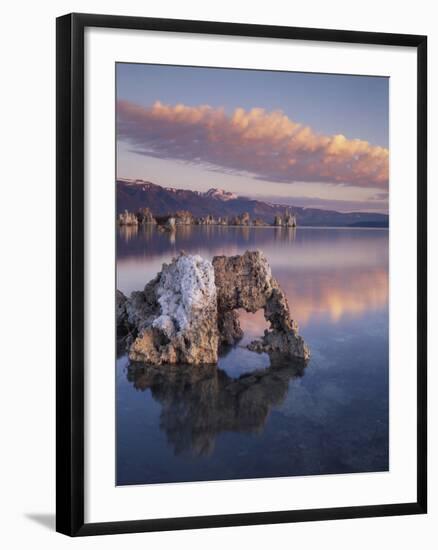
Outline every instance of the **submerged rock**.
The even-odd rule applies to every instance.
[[[287,299],[274,277],[265,256],[259,251],[248,251],[240,256],[215,256],[212,263],[198,256],[180,255],[169,264],[163,264],[162,271],[140,291],[133,292],[129,298],[117,291],[116,303],[117,311],[117,324],[119,335],[125,337],[129,358],[133,361],[154,365],[169,364],[217,364],[219,345],[232,345],[243,337],[243,332],[240,326],[237,309],[242,309],[253,313],[263,308],[265,318],[270,324],[270,329],[265,331],[263,338],[250,343],[248,348],[253,351],[292,357],[305,360],[310,356],[309,351],[298,331],[296,323],[291,319]]]

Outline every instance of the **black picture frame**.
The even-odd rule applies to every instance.
[[[427,296],[427,210],[426,206],[427,146],[427,36],[243,24],[72,13],[58,18],[56,50],[57,62],[57,99],[56,106],[57,128],[57,309],[56,436],[57,469],[56,530],[70,536],[77,536],[248,525],[416,514],[424,514],[427,510]],[[269,38],[411,47],[417,50],[417,218],[418,222],[417,263],[417,339],[417,497],[415,502],[405,503],[271,512],[154,519],[98,523],[84,523],[84,247],[84,31],[86,27],[98,27]]]

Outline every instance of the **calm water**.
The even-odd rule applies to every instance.
[[[129,364],[126,354],[117,359],[117,485],[134,484],[381,471],[388,470],[388,230],[358,229],[300,228],[296,229],[206,227],[180,227],[175,236],[159,233],[153,228],[143,230],[121,229],[118,235],[117,287],[126,294],[142,288],[166,263],[181,250],[208,258],[221,254],[240,254],[249,249],[261,249],[268,258],[274,275],[287,294],[291,311],[312,354],[308,365],[290,364],[272,367],[267,354],[257,355],[244,348],[245,343],[261,335],[266,327],[262,312],[253,315],[242,312],[241,324],[245,332],[244,340],[221,357],[217,368],[149,368]]]

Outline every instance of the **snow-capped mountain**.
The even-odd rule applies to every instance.
[[[180,210],[188,210],[196,217],[211,215],[215,217],[238,216],[247,211],[252,219],[258,218],[268,223],[273,223],[276,214],[284,215],[288,211],[295,215],[299,226],[365,226],[388,227],[388,216],[384,214],[360,212],[342,213],[336,211],[275,204],[236,195],[221,189],[213,188],[204,193],[196,191],[173,188],[166,188],[147,181],[119,179],[117,183],[117,212],[121,213],[125,210],[135,212],[144,207],[149,207],[154,216],[164,216],[172,214]]]
[[[222,189],[215,188],[211,188],[206,192],[204,194],[205,196],[218,199],[224,201],[234,200],[238,198],[238,196],[232,192],[228,192]]]

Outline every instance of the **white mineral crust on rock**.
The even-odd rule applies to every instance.
[[[218,342],[219,337],[217,325],[217,299],[213,265],[199,256],[180,255],[168,265],[164,264],[155,292],[161,312],[151,325],[143,330],[132,344],[129,355],[132,360],[156,364],[167,363],[179,363],[196,364],[217,362]]]
[[[157,290],[158,302],[161,307],[161,314],[153,323],[153,327],[161,329],[168,338],[173,338],[177,332],[183,332],[199,323],[205,309],[216,310],[216,287],[214,281],[214,270],[212,264],[198,256],[181,256],[163,272]]]

